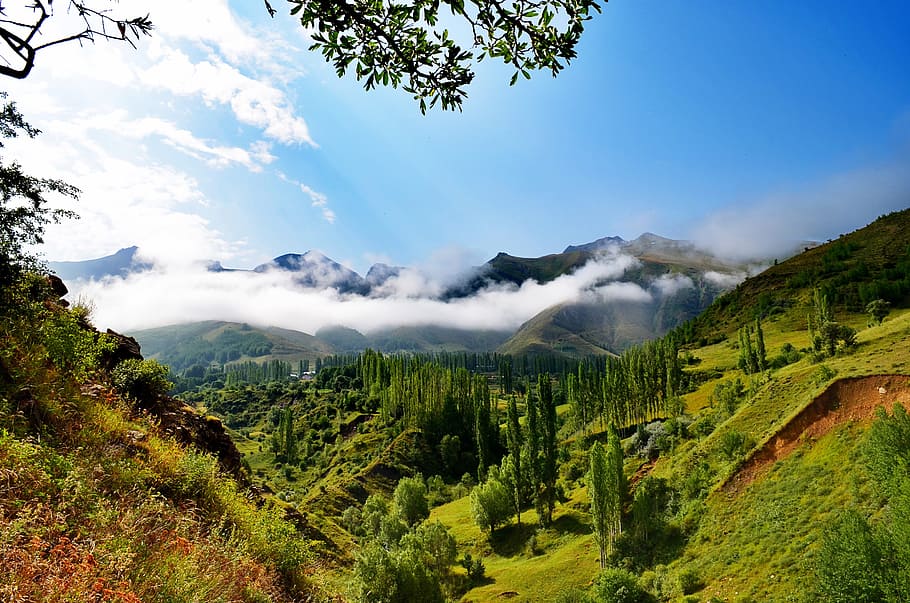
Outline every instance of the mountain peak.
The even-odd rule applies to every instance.
[[[359,274],[335,261],[316,250],[310,250],[302,254],[294,253],[284,254],[275,258],[270,262],[254,267],[254,272],[261,273],[276,270],[294,273],[294,279],[299,285],[310,288],[322,288],[329,287],[337,289],[340,293],[355,293],[366,294],[369,290],[369,286]]]
[[[584,252],[594,252],[616,246],[623,246],[628,243],[621,237],[617,236],[608,236],[596,240],[592,242],[575,246],[576,245],[571,245],[566,248],[563,253]]]

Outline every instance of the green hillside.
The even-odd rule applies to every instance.
[[[196,365],[207,366],[213,362],[219,364],[249,360],[260,362],[275,360],[295,363],[304,359],[312,360],[336,352],[331,345],[311,335],[297,331],[272,327],[257,327],[245,324],[216,321],[205,321],[143,330],[134,331],[129,334],[136,338],[147,357],[154,358],[167,365],[176,373]]]
[[[168,386],[161,366],[136,358],[134,349],[116,336],[101,334],[90,327],[88,311],[80,305],[68,310],[43,277],[23,273],[0,288],[0,556],[0,601],[102,601],[132,603],[143,601],[241,601],[245,602],[314,600],[323,596],[308,576],[317,557],[311,544],[286,517],[286,511],[249,490],[239,455],[218,419],[198,414],[181,402],[163,395]]]
[[[820,289],[839,312],[862,313],[867,304],[876,299],[883,299],[895,305],[904,306],[910,301],[910,210],[904,210],[881,217],[866,227],[842,236],[836,240],[813,248],[769,268],[756,278],[747,279],[729,294],[722,297],[693,323],[686,336],[691,340],[715,337],[719,333],[728,334],[742,323],[758,316],[765,317],[778,315],[808,302],[808,297],[814,288]]]
[[[513,355],[547,353],[558,353],[581,359],[592,355],[617,354],[630,347],[664,335],[674,328],[699,315],[723,291],[720,286],[705,279],[697,270],[690,268],[677,272],[669,272],[667,265],[644,263],[638,268],[627,272],[622,281],[647,287],[656,278],[667,275],[686,276],[692,284],[665,296],[654,290],[650,291],[651,299],[647,301],[593,300],[558,305],[545,310],[523,324],[515,334],[499,347],[498,352]]]

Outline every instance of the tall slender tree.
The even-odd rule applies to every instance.
[[[607,555],[611,543],[610,539],[611,513],[611,493],[609,484],[606,455],[603,447],[599,442],[595,442],[589,453],[589,469],[587,483],[591,507],[592,523],[595,541],[598,545],[601,569],[606,567]]]
[[[557,418],[550,377],[548,373],[538,375],[538,392],[540,400],[541,427],[540,472],[540,479],[537,503],[538,512],[544,525],[549,525],[552,521],[552,516],[556,499],[557,455]]]
[[[520,527],[522,500],[526,478],[522,471],[521,459],[524,440],[521,428],[515,396],[511,396],[508,405],[507,439],[511,469],[513,476],[510,484],[518,523]],[[503,464],[506,464],[504,459]]]
[[[755,352],[759,371],[764,371],[767,367],[767,358],[763,332],[760,319],[756,319],[755,329],[756,333],[756,341]]]
[[[627,496],[627,485],[623,471],[623,454],[619,434],[615,427],[611,424],[608,434],[606,450],[606,476],[607,484],[610,494],[607,517],[609,541],[611,548],[622,531],[622,505]]]

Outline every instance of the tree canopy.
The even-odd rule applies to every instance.
[[[520,77],[529,78],[534,70],[549,70],[555,77],[576,55],[576,46],[587,22],[601,7],[593,0],[415,0],[405,2],[390,0],[354,0],[343,2],[330,2],[323,0],[289,0],[291,14],[299,19],[302,27],[313,32],[311,50],[319,50],[341,78],[351,68],[367,90],[379,85],[401,87],[418,101],[422,112],[438,104],[444,109],[460,109],[467,87],[474,79],[473,64],[486,58],[497,59],[514,68],[511,84]],[[266,1],[270,13],[275,12]]]

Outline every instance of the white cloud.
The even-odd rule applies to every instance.
[[[598,300],[604,302],[617,302],[615,301],[646,303],[654,300],[652,295],[643,289],[638,284],[627,282],[613,282],[596,288],[593,292]]]
[[[230,61],[235,63],[252,61],[261,66],[268,67],[286,62],[281,59],[292,49],[275,31],[274,23],[267,21],[264,6],[261,11],[266,26],[258,28],[237,18],[226,0],[213,0],[186,2],[151,2],[147,0],[121,0],[120,7],[123,14],[137,14],[150,13],[156,28],[156,35],[174,39],[186,40],[216,50]]]
[[[281,171],[275,172],[281,180],[290,184],[298,188],[309,198],[312,207],[318,208],[324,220],[330,224],[334,224],[337,218],[336,214],[328,205],[328,197],[324,194],[317,191],[305,184],[289,177]]]
[[[745,279],[747,275],[743,273],[722,273],[714,271],[709,271],[704,274],[704,278],[708,281],[722,288],[726,289],[734,287]]]
[[[178,96],[200,96],[209,105],[219,104],[229,106],[237,119],[242,123],[261,128],[266,136],[284,144],[302,143],[314,147],[318,146],[310,135],[308,126],[304,119],[296,115],[295,110],[285,93],[264,79],[258,79],[244,74],[238,68],[215,57],[194,63],[185,52],[175,49],[162,49],[160,58],[150,67],[140,74],[143,84],[150,87],[166,90]]]
[[[62,124],[54,128],[55,137],[43,136],[33,140],[19,139],[9,141],[8,147],[29,174],[54,177],[66,173],[66,180],[82,190],[80,201],[73,207],[70,203],[65,206],[80,213],[81,220],[48,226],[45,246],[40,249],[48,258],[56,260],[77,260],[108,255],[119,248],[135,245],[141,246],[147,257],[169,264],[187,263],[210,258],[231,258],[239,251],[238,245],[225,241],[221,235],[199,212],[211,202],[193,176],[170,165],[157,163],[145,156],[119,152],[115,144],[103,145],[86,136],[84,124]]]
[[[690,277],[680,274],[666,274],[657,278],[651,286],[658,291],[663,297],[671,296],[684,289],[690,288],[694,288],[694,283]]]
[[[870,217],[906,208],[910,197],[910,174],[905,156],[892,163],[846,172],[798,190],[781,192],[750,203],[724,209],[713,214],[697,227],[692,238],[701,246],[710,250],[721,257],[755,260],[785,256],[799,250],[802,243],[808,241],[823,241],[851,231],[869,221]]]
[[[90,115],[86,117],[51,123],[49,128],[58,136],[64,132],[69,132],[75,137],[88,138],[93,131],[139,140],[155,136],[170,146],[215,168],[222,168],[235,164],[243,166],[253,172],[261,172],[264,166],[277,159],[270,152],[270,146],[262,140],[252,144],[249,149],[221,145],[200,139],[188,130],[180,128],[171,122],[160,118],[149,117],[130,119],[125,110],[118,110],[111,113]]]
[[[652,296],[634,283],[606,282],[619,277],[637,261],[625,255],[602,261],[593,261],[572,274],[562,276],[546,284],[528,281],[517,287],[513,285],[490,286],[469,297],[445,301],[417,293],[418,286],[428,286],[428,292],[442,289],[425,275],[418,279],[417,271],[411,270],[388,289],[386,297],[365,297],[357,295],[342,295],[333,289],[302,288],[294,283],[295,274],[281,271],[262,273],[210,273],[193,264],[171,265],[165,269],[132,275],[127,279],[114,278],[101,283],[90,283],[80,290],[73,286],[74,295],[84,294],[93,299],[97,307],[96,318],[99,325],[124,330],[198,320],[219,319],[280,326],[313,333],[321,327],[340,324],[368,332],[390,327],[416,325],[439,325],[468,329],[512,330],[547,307],[566,302],[587,301],[594,295],[605,301],[648,302]]]

